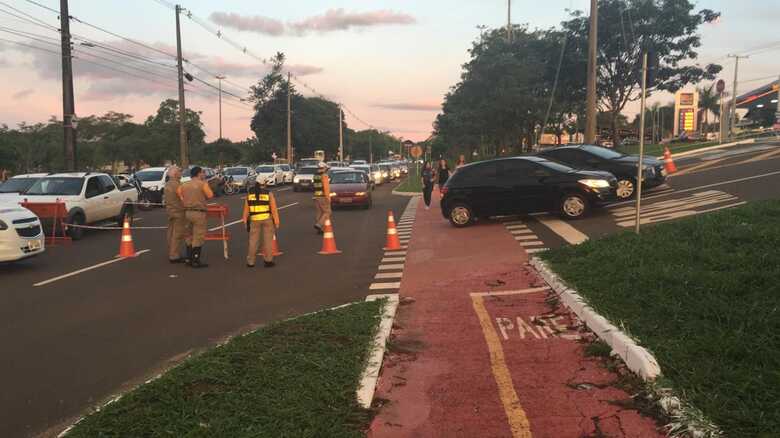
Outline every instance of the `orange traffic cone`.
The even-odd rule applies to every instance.
[[[664,154],[664,160],[665,164],[664,165],[665,169],[667,172],[667,174],[671,174],[677,172],[677,170],[676,166],[673,161],[671,153],[668,147],[665,147]]]
[[[387,227],[387,234],[386,245],[382,250],[397,250],[401,249],[401,245],[398,236],[394,218],[392,210],[388,210]]]
[[[279,256],[283,254],[279,249],[277,241],[276,235],[274,232],[273,240],[272,255],[275,256]],[[263,255],[265,254],[261,251],[258,255]]]
[[[119,257],[125,258],[130,257],[135,257],[136,255],[132,238],[129,221],[126,217],[123,224],[122,234],[121,237],[119,253]]]
[[[341,254],[341,251],[337,250],[335,238],[332,225],[329,218],[325,223],[323,237],[323,245],[321,250],[317,253],[321,255],[326,255]]]

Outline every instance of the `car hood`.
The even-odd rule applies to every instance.
[[[349,183],[339,184],[331,183],[330,188],[331,192],[340,193],[351,193],[363,191],[368,191],[366,184],[360,183]]]
[[[32,217],[37,217],[34,213],[27,209],[20,206],[20,205],[4,201],[0,201],[0,218],[10,222],[17,220],[24,219],[28,219]]]
[[[627,155],[622,157],[611,160],[617,163],[636,166],[639,161],[639,157],[635,155]],[[643,159],[643,165],[654,166],[662,164],[662,162],[656,158],[644,156]]]
[[[611,180],[615,178],[613,174],[609,172],[603,171],[579,170],[575,170],[570,173],[582,178],[595,178],[602,179]]]
[[[18,193],[0,193],[0,203],[5,204],[12,204],[16,203],[24,201],[23,200],[23,196]]]

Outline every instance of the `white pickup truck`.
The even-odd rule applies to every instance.
[[[134,186],[126,186],[118,187],[114,179],[104,173],[74,172],[49,175],[37,181],[20,197],[20,201],[35,203],[49,203],[59,201],[64,202],[68,213],[66,223],[77,225],[92,224],[108,220],[114,220],[121,225],[126,215],[132,217],[134,205],[138,200],[138,193]],[[84,228],[68,227],[68,233],[73,240],[82,239]]]

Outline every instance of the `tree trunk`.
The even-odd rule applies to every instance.
[[[611,128],[613,137],[612,139],[613,143],[613,147],[618,147],[620,144],[620,136],[618,130],[617,122],[619,114],[619,111],[611,111],[610,115],[611,117]]]

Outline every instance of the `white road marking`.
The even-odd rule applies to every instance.
[[[507,222],[504,222],[504,225],[508,228],[511,226],[525,226],[525,223],[522,221],[511,221]]]
[[[689,210],[677,211],[660,216],[650,217],[642,217],[640,223],[645,224],[666,221],[674,219],[706,213],[739,206],[747,204],[748,203],[743,201],[735,203],[703,210]],[[636,221],[632,218],[630,221],[618,222],[617,225],[624,227],[631,227],[635,226]]]
[[[521,241],[536,240],[539,238],[535,235],[533,234],[530,234],[526,235],[522,235],[514,236],[514,239],[517,241]]]
[[[299,202],[295,202],[290,204],[289,204],[276,208],[280,211],[285,209],[299,204]],[[225,224],[224,227],[227,228],[237,224],[243,222],[243,219],[241,219],[228,223]],[[211,228],[207,231],[215,231],[219,230],[223,228],[222,226],[218,226],[216,227]]]
[[[278,192],[291,190],[291,187],[285,187],[287,188],[283,188],[274,190],[274,192]]]
[[[526,252],[530,254],[532,254],[548,250],[548,248],[536,248],[534,249],[526,249]]]
[[[385,265],[381,265],[377,268],[380,270],[403,270],[404,268],[404,264],[387,264]]]
[[[390,272],[386,273],[378,273],[375,275],[375,279],[393,279],[402,278],[403,276],[403,272]]]
[[[470,293],[470,296],[483,296],[481,297],[490,296],[501,296],[514,295],[535,293],[548,291],[551,288],[547,287],[540,287],[536,288],[531,288],[519,290],[502,291],[480,292]]]
[[[642,215],[662,214],[665,212],[673,212],[680,209],[689,210],[696,207],[704,206],[727,202],[732,202],[738,200],[738,198],[729,194],[723,193],[719,195],[693,196],[680,199],[671,200],[649,205],[641,211]],[[613,213],[619,220],[634,216],[636,211],[632,209],[629,211],[622,211]]]
[[[522,241],[521,243],[520,241],[520,245],[524,247],[539,246],[541,246],[545,244],[541,241]]]
[[[522,225],[505,225],[506,228],[511,231],[520,230],[528,230],[528,227],[524,224]]]
[[[395,289],[399,289],[401,284],[400,282],[394,282],[390,283],[372,283],[369,288],[371,290]]]
[[[86,272],[105,266],[127,259],[116,257],[116,258],[81,269],[56,277],[37,283],[32,286],[36,287],[43,286],[63,279],[75,276],[82,273]],[[136,252],[136,257],[151,251],[150,249],[140,250],[141,251]]]
[[[385,257],[379,262],[382,263],[390,263],[403,262],[405,261],[405,257]]]
[[[528,229],[525,229],[521,230],[510,230],[510,233],[513,235],[522,235],[535,234],[532,230]]]
[[[384,255],[386,257],[401,256],[405,256],[407,252],[402,250],[398,250],[400,251],[386,251]]]
[[[556,218],[549,216],[540,216],[536,219],[557,234],[570,244],[580,244],[589,239],[588,236],[581,232],[568,223]]]

